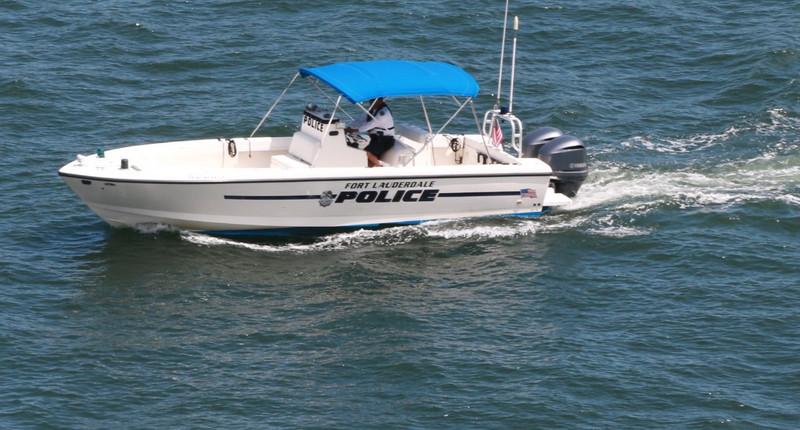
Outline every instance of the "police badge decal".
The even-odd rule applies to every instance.
[[[320,206],[325,207],[331,205],[333,201],[334,195],[332,191],[328,190],[328,191],[323,192],[320,197],[319,202]]]

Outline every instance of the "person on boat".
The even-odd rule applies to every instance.
[[[381,155],[393,146],[394,142],[394,123],[391,111],[385,102],[383,96],[370,100],[370,109],[350,124],[345,130],[348,133],[366,132],[370,137],[370,141],[365,150],[367,153],[369,167],[381,166],[379,159]]]

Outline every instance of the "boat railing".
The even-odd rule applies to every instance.
[[[495,148],[482,142],[481,136],[475,135],[477,136],[464,138],[464,145],[474,151],[478,154],[478,164],[520,164],[520,160],[512,155],[499,148]]]
[[[510,124],[511,132],[511,137],[510,146],[516,151],[518,156],[522,156],[521,147],[523,135],[523,128],[521,120],[512,113],[499,109],[491,109],[486,112],[483,123],[482,132],[485,141],[492,142],[494,127],[501,127],[500,121]],[[502,151],[502,140],[495,146]]]

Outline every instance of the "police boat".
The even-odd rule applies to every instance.
[[[509,108],[495,107],[478,116],[474,103],[480,86],[466,71],[449,63],[385,60],[340,63],[300,69],[249,136],[146,144],[103,150],[78,157],[60,169],[58,173],[91,210],[113,227],[157,225],[221,235],[277,233],[319,229],[379,227],[465,217],[506,216],[537,217],[554,207],[569,204],[588,174],[586,152],[582,141],[547,126],[524,135],[522,123]],[[416,109],[420,119],[418,125],[399,120],[394,126],[394,144],[380,155],[380,167],[369,167],[364,139],[347,133],[348,123],[367,110],[368,101],[383,97],[396,111]],[[289,136],[256,136],[285,94],[297,82],[305,82],[330,107],[302,103],[299,129]],[[467,124],[467,131],[450,131],[452,124]],[[438,116],[443,106],[453,106],[455,112]],[[444,102],[432,104],[430,98],[444,98]],[[472,119],[459,118],[469,112]]]

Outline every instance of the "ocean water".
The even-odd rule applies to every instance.
[[[482,86],[478,107],[489,108],[495,100],[504,2],[386,0],[305,4],[292,1],[3,1],[0,5],[0,250],[0,428],[299,428],[542,429],[651,428],[795,429],[800,423],[800,3],[781,1],[512,1],[510,14],[520,16],[514,109],[530,129],[549,124],[582,139],[588,148],[591,174],[573,204],[538,219],[466,219],[370,231],[246,241],[157,229],[112,229],[91,213],[57,176],[57,169],[81,153],[137,143],[248,134],[299,67],[363,59],[443,60],[468,69]],[[286,133],[296,128],[303,95],[282,105],[261,133]]]

